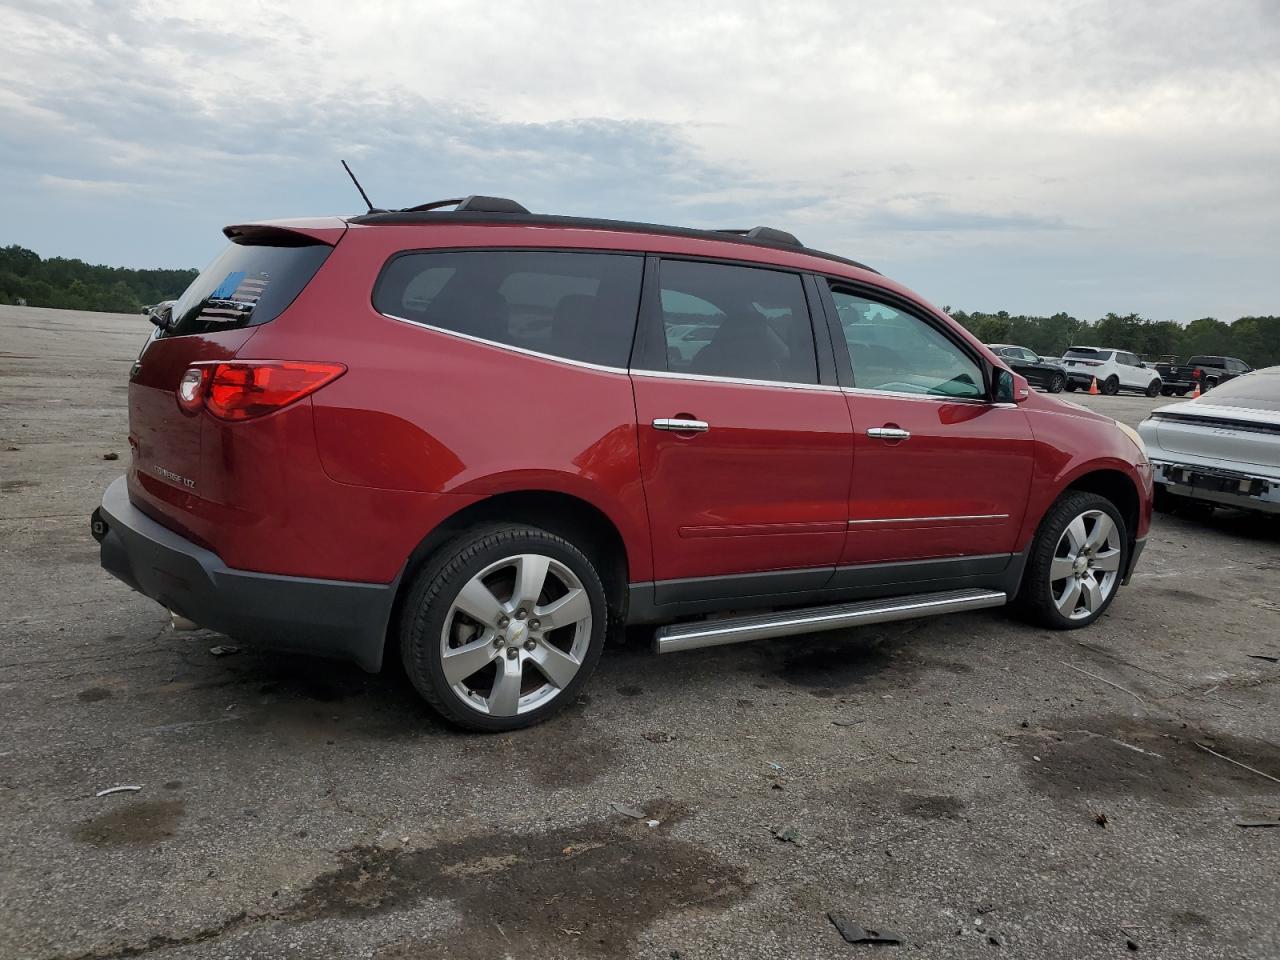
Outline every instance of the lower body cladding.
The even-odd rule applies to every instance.
[[[1152,460],[1154,482],[1169,493],[1186,498],[1250,510],[1280,514],[1280,477],[1265,477],[1247,472],[1203,465]]]
[[[385,637],[397,584],[373,584],[272,575],[228,568],[218,556],[141,513],[130,501],[124,476],[111,483],[92,519],[94,537],[99,541],[102,567],[128,585],[197,625],[264,647],[351,660],[372,673],[381,667]]]

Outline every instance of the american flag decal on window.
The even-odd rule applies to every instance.
[[[242,320],[250,314],[265,290],[270,278],[266,273],[249,274],[245,271],[230,272],[209,297],[200,315],[213,320],[236,321]]]

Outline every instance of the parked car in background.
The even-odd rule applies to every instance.
[[[1160,375],[1131,352],[1116,349],[1085,346],[1071,346],[1064,354],[1062,360],[1067,376],[1066,390],[1072,391],[1078,388],[1087,389],[1095,378],[1102,394],[1113,395],[1125,390],[1142,393],[1152,397],[1159,395],[1162,384]]]
[[[1197,355],[1189,358],[1186,364],[1159,363],[1154,366],[1162,379],[1162,393],[1167,396],[1174,395],[1182,396],[1199,386],[1203,392],[1253,370],[1250,366],[1237,358],[1220,356]]]
[[[371,671],[398,657],[417,691],[443,715],[466,728],[502,731],[535,723],[575,699],[595,668],[608,633],[624,624],[661,624],[654,641],[658,653],[1011,604],[1047,628],[1084,628],[1104,613],[1130,575],[1150,527],[1151,470],[1138,433],[1108,417],[1039,395],[954,320],[876,271],[766,227],[735,233],[532,214],[509,199],[474,197],[407,210],[228,226],[229,244],[171,308],[153,313],[155,328],[128,378],[130,463],[91,518],[104,568],[185,620],[260,645],[351,660]]]
[[[1027,348],[1021,346],[1005,344],[987,344],[988,348],[1002,358],[1017,373],[1025,377],[1031,385],[1045,389],[1051,393],[1060,393],[1067,384],[1067,375],[1064,367],[1048,361]]]
[[[1158,407],[1139,427],[1153,465],[1157,508],[1168,509],[1190,502],[1212,505],[1224,505],[1273,514],[1280,513],[1280,366],[1274,366],[1232,379],[1199,399]]]

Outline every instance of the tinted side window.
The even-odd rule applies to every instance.
[[[574,360],[616,367],[627,367],[636,321],[644,259],[637,255],[544,251],[478,251],[409,253],[395,257],[385,266],[374,289],[373,304],[381,313],[496,342]]]
[[[676,372],[795,383],[818,383],[817,364],[812,327],[800,276],[792,273],[732,265],[672,260],[660,264],[660,298],[666,344],[667,369]]]
[[[850,355],[855,387],[909,394],[921,394],[962,398],[982,398],[985,392],[983,375],[977,363],[956,344],[924,320],[853,292],[833,289],[832,294]]]
[[[277,246],[232,243],[196,278],[175,304],[172,311],[173,323],[163,336],[176,336],[208,333],[262,324],[274,319],[289,306],[324,263],[333,248],[324,244]]]

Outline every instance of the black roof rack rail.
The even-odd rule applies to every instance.
[[[782,230],[765,226],[757,226],[749,229],[719,229],[714,232],[746,237],[750,239],[762,240],[773,243],[794,246],[803,248],[804,244],[793,234]]]
[[[497,213],[530,214],[529,210],[516,201],[506,198],[475,195],[466,197],[441,200],[418,205],[398,211],[386,211],[404,213],[427,212],[450,206],[455,208],[454,212]]]
[[[346,222],[359,225],[504,224],[602,230],[692,238],[748,245],[802,254],[854,267],[874,273],[880,272],[866,264],[834,254],[803,246],[793,235],[772,228],[758,227],[744,231],[713,230],[626,221],[558,215],[532,214],[512,201],[499,198],[474,197],[466,199],[463,203],[471,202],[511,204],[520,208],[489,211],[459,203],[452,211],[439,209],[456,201],[441,201],[406,210],[378,211],[350,217]]]

